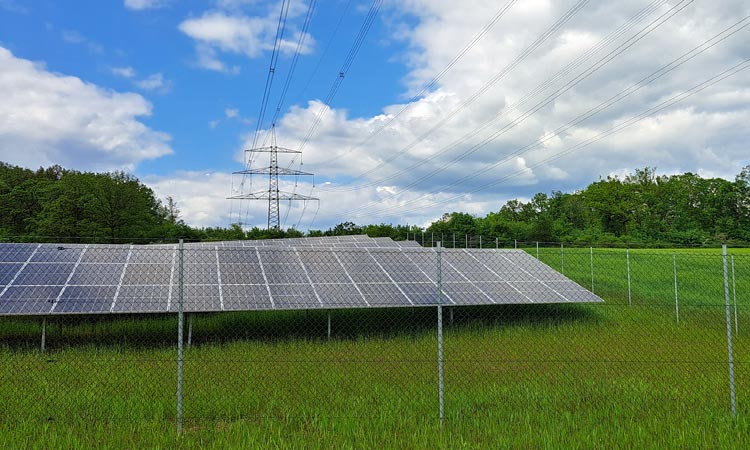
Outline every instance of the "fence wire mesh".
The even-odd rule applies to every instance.
[[[355,249],[228,247],[211,244],[140,246],[67,244],[53,247],[24,244],[3,247],[0,265],[0,403],[2,424],[52,422],[71,423],[230,423],[241,420],[261,428],[263,421],[316,420],[332,421],[367,420],[429,422],[494,424],[501,434],[541,428],[554,416],[560,420],[556,433],[578,420],[592,417],[598,429],[617,429],[634,421],[656,430],[660,422],[707,423],[748,413],[750,378],[750,253],[731,249],[726,257],[714,250],[616,249],[515,245],[541,264],[507,265],[498,251],[436,250],[397,248]],[[604,302],[575,303],[573,283],[597,294]],[[439,370],[439,339],[442,346],[442,375]],[[438,330],[438,306],[443,322]]]

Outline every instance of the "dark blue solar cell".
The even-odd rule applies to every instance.
[[[221,302],[220,289],[218,285],[184,285],[183,293],[184,305],[185,311],[217,311],[221,310]],[[177,293],[173,291],[172,303],[172,307],[176,309],[176,299]]]
[[[8,284],[23,266],[23,263],[0,263],[0,286],[4,286]]]
[[[170,291],[170,286],[160,285],[123,285],[120,288],[115,305],[114,312],[165,312],[169,301]],[[176,302],[177,293],[176,288],[172,294],[172,301]]]
[[[29,263],[23,269],[15,280],[14,285],[64,285],[74,268],[74,264],[70,263]]]
[[[75,285],[118,285],[122,275],[124,264],[82,264],[77,266],[73,274],[69,279],[68,284]]]
[[[0,297],[0,313],[13,314],[32,314],[49,312],[55,300],[62,289],[62,286],[10,286]]]
[[[70,262],[74,263],[79,260],[80,255],[84,248],[83,246],[70,246],[47,244],[43,244],[34,254],[31,260],[33,262]]]
[[[124,263],[127,259],[128,254],[130,250],[129,247],[89,247],[81,257],[81,262],[92,263]]]
[[[116,290],[116,286],[67,286],[62,295],[54,310],[57,313],[88,313],[109,312],[111,307]]]
[[[249,309],[253,310],[262,309],[271,309],[271,304],[269,294],[265,285],[225,285],[223,288],[223,294],[224,306],[226,310],[240,310]]]
[[[39,244],[22,244],[4,243],[0,245],[0,262],[23,262],[27,261]]]

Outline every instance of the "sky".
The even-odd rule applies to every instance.
[[[750,2],[743,0],[646,0],[619,2],[588,0],[373,0],[98,0],[0,0],[0,161],[31,168],[56,164],[82,171],[126,170],[151,187],[160,199],[175,198],[183,219],[192,226],[267,225],[267,202],[226,199],[268,189],[268,177],[232,174],[243,169],[269,166],[268,154],[244,150],[272,143],[302,153],[280,155],[279,166],[315,175],[281,178],[282,191],[320,200],[280,202],[283,228],[325,229],[341,222],[425,225],[454,210],[479,215],[498,210],[508,199],[528,199],[538,192],[573,191],[606,176],[624,176],[638,168],[655,167],[660,175],[689,172],[732,180],[750,160]],[[279,16],[287,17],[280,38]]]

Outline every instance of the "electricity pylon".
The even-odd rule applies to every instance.
[[[261,147],[245,150],[246,153],[269,153],[269,166],[252,168],[251,165],[254,158],[247,158],[246,169],[233,173],[243,175],[243,181],[245,176],[268,175],[268,189],[245,193],[243,192],[228,198],[242,200],[268,200],[268,230],[280,229],[280,200],[290,200],[315,201],[319,199],[291,192],[287,192],[279,190],[279,176],[312,176],[312,173],[280,167],[278,163],[278,154],[302,154],[299,151],[276,146],[275,129],[271,128],[272,142],[270,146]],[[240,189],[245,188],[243,182]]]

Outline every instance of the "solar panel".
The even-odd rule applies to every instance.
[[[211,243],[186,243],[186,248],[200,248],[217,246],[221,248],[246,247],[285,247],[308,248],[378,248],[382,247],[389,248],[406,246],[418,248],[419,244],[413,241],[394,241],[389,237],[382,237],[372,238],[366,235],[348,235],[346,236],[331,236],[299,238],[289,238],[257,240],[223,241]]]
[[[437,257],[435,248],[409,247],[378,247],[354,248],[277,245],[249,247],[211,245],[191,245],[182,255],[183,309],[188,312],[418,306],[437,304]],[[130,246],[31,244],[0,244],[0,285],[0,315],[132,313],[177,312],[179,297],[179,254],[177,246]],[[479,305],[483,304],[597,302],[601,299],[521,250],[442,249],[441,273],[442,300],[445,305]],[[362,242],[370,238],[356,237]]]

